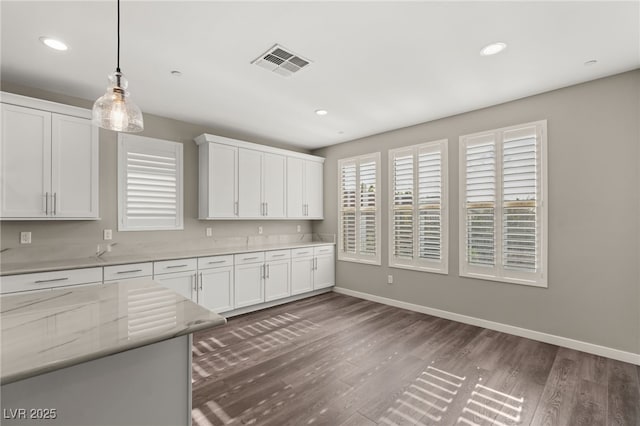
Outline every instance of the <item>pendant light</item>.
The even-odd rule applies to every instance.
[[[92,113],[93,117],[93,123],[102,128],[119,132],[138,132],[142,131],[144,127],[142,114],[140,108],[129,99],[129,93],[127,90],[128,83],[120,69],[120,0],[117,0],[117,66],[116,71],[108,76],[110,83],[105,94],[94,102]]]

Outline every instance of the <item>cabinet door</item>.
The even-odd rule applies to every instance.
[[[307,214],[308,218],[319,219],[323,219],[323,163],[305,160],[305,174],[304,178],[305,188],[305,194],[307,209]]]
[[[287,160],[287,214],[288,218],[303,218],[305,214],[303,204],[305,203],[304,198],[304,173],[303,168],[304,160],[297,158],[288,157]]]
[[[262,153],[257,151],[239,148],[239,194],[238,198],[239,202],[239,217],[244,218],[257,218],[262,217],[263,213],[262,202],[262,184],[261,180],[262,170]]]
[[[51,192],[51,113],[38,110],[5,104],[0,104],[2,120],[2,125],[0,147],[0,201],[2,218],[23,218],[46,217],[50,206],[48,196]]]
[[[197,301],[196,290],[196,272],[178,272],[180,273],[175,273],[159,275],[154,277],[154,280],[163,286],[172,290],[190,300]]]
[[[307,257],[305,258],[294,258],[291,262],[291,294],[293,295],[301,293],[308,292],[313,290],[313,265],[314,267],[313,257]]]
[[[200,282],[198,290],[198,303],[206,308],[218,313],[229,311],[233,309],[234,276],[233,266],[224,267],[205,270],[200,273]]]
[[[274,300],[290,296],[291,295],[290,282],[290,267],[291,265],[289,260],[284,260],[280,261],[271,261],[266,264],[265,293],[265,301]]]
[[[255,263],[253,264],[236,265],[234,270],[235,274],[234,297],[235,295],[235,308],[258,304],[264,302],[264,294],[263,263]]]
[[[272,154],[263,154],[263,171],[262,175],[263,181],[263,201],[265,204],[265,216],[272,218],[282,218],[286,217],[286,182],[285,178],[286,166],[286,157],[282,155]]]
[[[210,218],[228,218],[237,216],[236,203],[238,200],[238,148],[226,145],[213,143],[209,144],[208,159],[208,171],[209,175],[208,190],[208,194],[200,194],[204,199],[209,201],[206,215]],[[202,163],[200,167],[206,167]]]
[[[314,273],[314,290],[329,287],[335,285],[335,268],[334,257],[333,253],[328,255],[320,255],[316,257]]]
[[[98,189],[99,185],[98,164],[99,155],[98,136],[98,128],[93,125],[90,120],[57,114],[52,114],[52,189],[53,197],[51,201],[53,216],[63,218],[98,218]]]

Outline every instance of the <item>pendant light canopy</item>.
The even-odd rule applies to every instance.
[[[128,83],[121,71],[119,66],[120,52],[120,0],[117,0],[117,21],[118,25],[117,30],[117,67],[115,72],[108,76],[110,83],[104,95],[97,100],[94,104],[92,112],[93,118],[93,123],[100,127],[119,132],[139,132],[143,130],[143,117],[140,108],[131,101],[127,89]]]

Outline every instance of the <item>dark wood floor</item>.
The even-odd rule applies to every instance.
[[[586,425],[640,425],[640,368],[633,365],[489,330],[333,293],[323,295],[231,319],[227,326],[194,335],[193,360],[193,426],[233,424],[291,426],[317,425],[342,426],[403,425],[556,425],[563,426]]]

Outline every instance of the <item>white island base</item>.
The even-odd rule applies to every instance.
[[[191,334],[189,334],[79,364],[4,385],[1,389],[2,418],[0,422],[3,426],[18,425],[110,426],[131,425],[175,426],[191,424]]]

